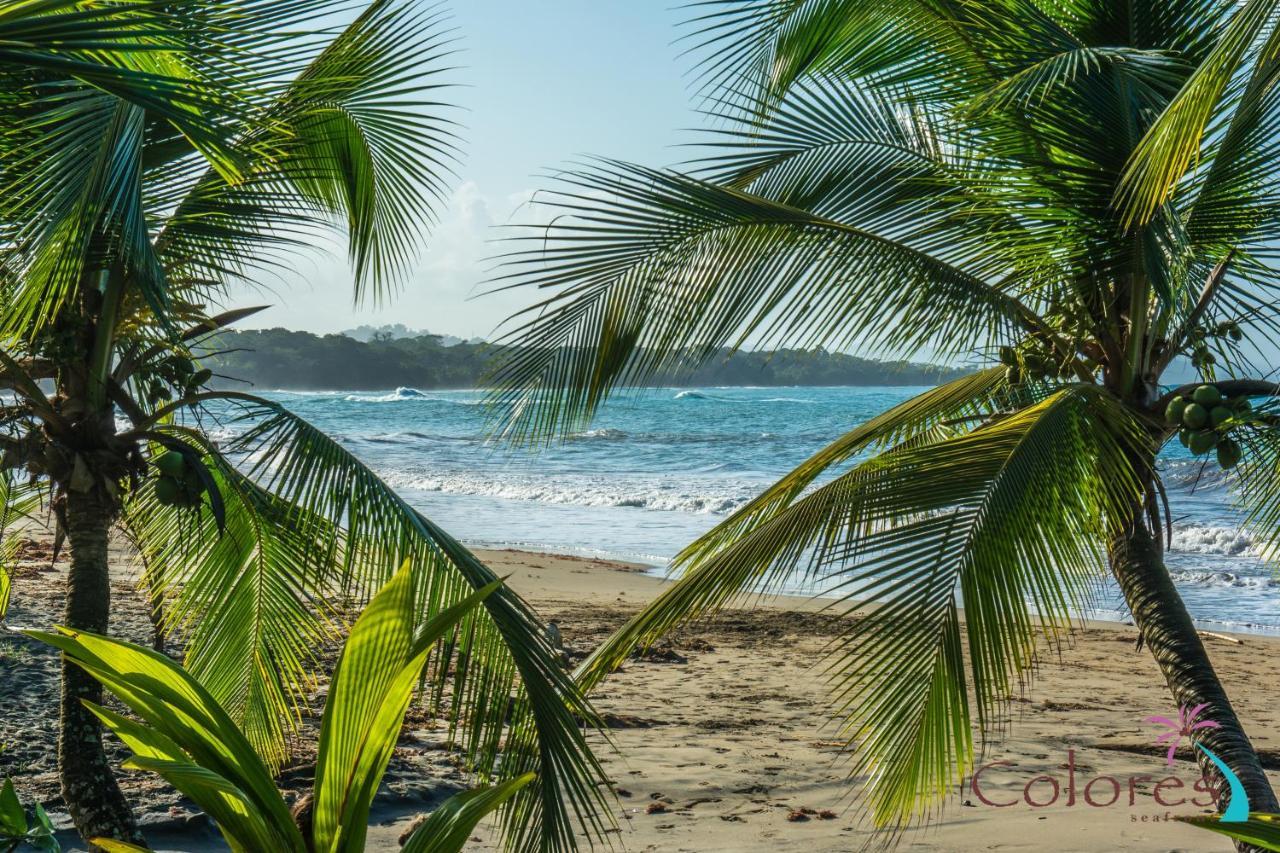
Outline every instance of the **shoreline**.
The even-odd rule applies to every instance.
[[[543,550],[526,547],[479,545],[464,541],[465,545],[484,560],[484,555],[521,554],[535,558],[545,557],[576,560],[608,566],[618,566],[619,570],[640,575],[652,580],[655,585],[653,596],[670,583],[665,567],[618,558],[606,555],[594,556],[568,551]],[[810,612],[821,612],[832,604],[843,600],[838,597],[819,594],[807,595],[790,592],[761,594],[745,594],[727,609],[750,609],[757,606],[778,609],[792,609]],[[1248,638],[1268,638],[1280,642],[1280,629],[1267,626],[1246,626],[1214,620],[1192,619],[1203,635],[1224,636],[1236,640]],[[1118,615],[1114,619],[1103,616],[1080,617],[1075,624],[1084,628],[1132,628],[1135,623]]]

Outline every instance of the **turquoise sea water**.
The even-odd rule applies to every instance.
[[[848,429],[923,389],[922,388],[764,388],[654,389],[612,402],[590,429],[555,447],[535,453],[510,450],[487,442],[480,392],[400,389],[385,393],[267,393],[340,440],[427,515],[467,543],[611,557],[647,563],[659,572],[678,550],[822,446]],[[1207,628],[1280,633],[1280,578],[1258,559],[1256,541],[1240,529],[1243,514],[1233,507],[1214,466],[1205,470],[1177,445],[1161,460],[1174,518],[1173,544],[1167,560],[1194,616]],[[1105,592],[1098,617],[1125,618],[1113,589]]]

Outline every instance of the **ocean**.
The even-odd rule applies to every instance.
[[[770,388],[651,389],[610,402],[591,428],[554,447],[534,452],[513,450],[486,440],[486,421],[481,392],[401,389],[385,393],[285,392],[265,393],[337,438],[426,515],[472,546],[528,549],[640,562],[662,575],[671,556],[823,445],[865,420],[924,389],[915,387]],[[1260,559],[1258,542],[1241,528],[1244,514],[1235,506],[1215,464],[1205,469],[1176,442],[1160,459],[1174,517],[1173,540],[1166,560],[1193,616],[1203,628],[1280,634],[1280,574]],[[1105,588],[1093,617],[1123,621],[1127,616],[1113,584]]]

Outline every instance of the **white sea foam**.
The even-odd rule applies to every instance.
[[[1251,575],[1227,571],[1171,571],[1171,577],[1180,584],[1193,584],[1210,587],[1233,588],[1269,589],[1280,587],[1280,578],[1269,574]]]
[[[382,395],[347,395],[344,399],[350,402],[379,403],[413,401],[435,400],[437,399],[417,389],[402,386],[397,388],[393,392]]]
[[[633,481],[601,477],[562,479],[505,478],[497,479],[466,473],[440,474],[421,472],[385,471],[380,473],[388,484],[397,489],[484,496],[512,500],[594,507],[608,506],[693,513],[728,514],[749,501],[759,490],[759,485],[715,483],[704,489],[696,489],[664,481]]]
[[[1174,524],[1170,551],[1185,553],[1206,554],[1215,554],[1227,556],[1261,556],[1261,547],[1251,534],[1238,528],[1206,524]]]

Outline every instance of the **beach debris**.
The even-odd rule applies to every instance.
[[[1198,635],[1203,638],[1220,640],[1238,645],[1243,645],[1244,641],[1238,638],[1218,633],[1206,631],[1197,631]]]
[[[787,820],[791,822],[801,822],[810,820],[811,816],[818,815],[817,811],[811,808],[805,807],[800,807],[790,811],[787,816]]]
[[[688,658],[680,654],[667,643],[631,653],[631,658],[640,661],[656,663],[667,663],[684,664],[688,663]]]
[[[424,813],[419,813],[414,817],[406,828],[399,836],[397,840],[399,845],[403,847],[416,830],[427,820],[428,815]]]
[[[660,801],[656,801],[650,803],[645,810],[647,814],[654,814],[665,813],[668,811],[667,804]]]
[[[666,724],[663,721],[626,714],[616,714],[609,711],[600,715],[600,720],[607,729],[646,729]]]
[[[837,813],[830,809],[821,809],[817,815],[820,820],[833,820],[838,817]]]
[[[743,794],[761,794],[768,795],[771,789],[770,788],[760,784],[755,784],[742,788],[733,790],[732,793]]]
[[[629,798],[632,796],[632,792],[630,790],[623,788],[615,788],[614,792],[617,796],[625,798]]]

